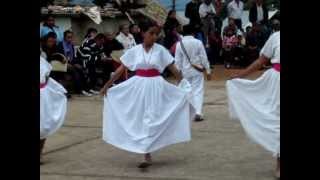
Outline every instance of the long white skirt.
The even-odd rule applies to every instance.
[[[56,132],[63,124],[65,117],[67,109],[67,99],[65,95],[66,91],[59,83],[54,80],[50,78],[49,79],[46,86],[45,87],[40,89],[40,139],[42,139],[46,138]]]
[[[196,110],[196,114],[201,115],[202,115],[203,100],[204,96],[204,78],[203,74],[202,74],[186,78],[191,85],[192,89],[192,101],[191,101],[194,106]]]
[[[267,150],[272,152],[276,156],[280,156],[280,73],[273,69],[269,69],[259,78],[253,81],[244,79],[235,79],[227,81],[226,85],[228,97],[229,111],[231,119],[239,119],[245,131],[251,140],[263,146]]]
[[[169,83],[161,77],[143,77],[135,76],[120,84],[109,89],[104,99],[103,124],[103,140],[112,145],[121,149],[137,153],[149,153],[169,145],[177,143],[184,142],[191,140],[191,131],[190,122],[194,115],[194,109],[188,100],[189,94],[185,90]]]

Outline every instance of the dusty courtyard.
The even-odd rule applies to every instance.
[[[136,167],[137,163],[141,161],[141,155],[126,152],[115,148],[105,143],[102,139],[102,108],[103,104],[102,97],[98,96],[92,97],[78,97],[74,96],[68,103],[68,114],[64,126],[55,134],[48,138],[44,153],[44,159],[46,163],[40,167],[41,171],[41,180],[153,180],[273,180],[273,172],[275,164],[271,154],[265,151],[264,149],[249,141],[239,123],[240,122],[229,120],[228,115],[227,102],[225,88],[225,81],[230,73],[230,71],[225,71],[223,67],[217,66],[213,72],[213,80],[206,83],[206,87],[204,107],[204,115],[205,121],[201,122],[193,122],[192,127],[192,139],[190,142],[171,146],[163,149],[153,154],[154,164],[148,171],[142,172]]]

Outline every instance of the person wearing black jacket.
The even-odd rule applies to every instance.
[[[262,48],[269,37],[270,33],[268,27],[268,10],[266,6],[263,2],[263,0],[255,0],[255,1],[250,9],[249,14],[249,19],[253,26],[254,27],[255,25],[258,31],[259,40],[258,47],[261,48]]]
[[[249,14],[249,18],[250,22],[254,25],[257,24],[261,24],[265,25],[268,21],[268,10],[266,6],[263,2],[263,0],[255,0],[255,1],[250,9]]]
[[[200,40],[204,43],[205,43],[204,39],[204,35],[202,31],[201,30],[202,25],[201,23],[201,19],[199,13],[199,8],[201,4],[201,1],[199,0],[192,0],[186,5],[185,14],[186,17],[189,18],[189,25],[192,25],[195,29],[196,33],[195,37]]]
[[[186,17],[190,19],[189,24],[194,26],[196,28],[200,28],[201,24],[201,21],[199,13],[199,8],[201,4],[199,1],[200,0],[193,0],[191,1],[186,5],[185,14]]]
[[[115,38],[113,33],[111,32],[107,32],[105,38],[105,40],[103,50],[106,57],[105,59],[100,62],[102,63],[98,64],[102,67],[104,73],[106,76],[105,82],[110,79],[110,76],[111,74],[114,70],[113,63],[112,59],[111,54],[113,51],[122,50],[124,49],[123,45],[117,40]]]
[[[88,74],[89,83],[88,86],[90,90],[89,91],[90,93],[95,94],[99,94],[99,92],[95,90],[94,89],[96,85],[97,81],[96,65],[98,61],[101,61],[103,52],[104,50],[103,46],[105,41],[105,35],[100,33],[96,35],[93,39],[89,39],[82,44],[79,48],[77,52],[77,55],[84,69],[87,70]]]

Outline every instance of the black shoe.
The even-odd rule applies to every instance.
[[[194,119],[195,122],[199,122],[204,120],[200,115],[196,115]]]
[[[66,95],[67,99],[70,99],[72,97],[71,94],[67,93]]]
[[[147,168],[153,164],[149,162],[143,162],[139,164],[138,167],[138,168],[143,169]]]

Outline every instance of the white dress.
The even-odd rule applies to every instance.
[[[52,68],[50,64],[46,60],[40,56],[40,84],[47,83],[43,88],[40,88],[40,139],[44,139],[56,132],[62,125],[64,121],[67,109],[67,99],[65,95],[66,91],[60,84],[51,78],[50,77],[46,83],[46,79],[49,75]]]
[[[273,68],[266,71],[262,76],[255,80],[237,79],[229,80],[226,85],[228,98],[230,117],[233,119],[239,119],[245,131],[251,140],[261,145],[266,149],[274,154],[274,156],[280,156],[280,73]],[[278,32],[271,35],[271,36],[261,51],[261,54],[271,59],[272,64],[280,63],[280,32]]]
[[[124,82],[109,89],[104,99],[103,122],[103,140],[110,144],[127,151],[138,153],[149,153],[169,145],[191,140],[191,131],[190,122],[194,115],[194,108],[189,102],[190,94],[185,90],[169,83],[160,76],[150,77],[133,76],[133,77]],[[155,43],[147,54],[141,44],[128,50],[120,59],[127,68],[132,71],[139,69],[156,69],[161,73],[167,66],[173,62],[173,58],[165,48]],[[183,83],[188,83],[185,79]],[[192,88],[189,85],[189,90]]]

